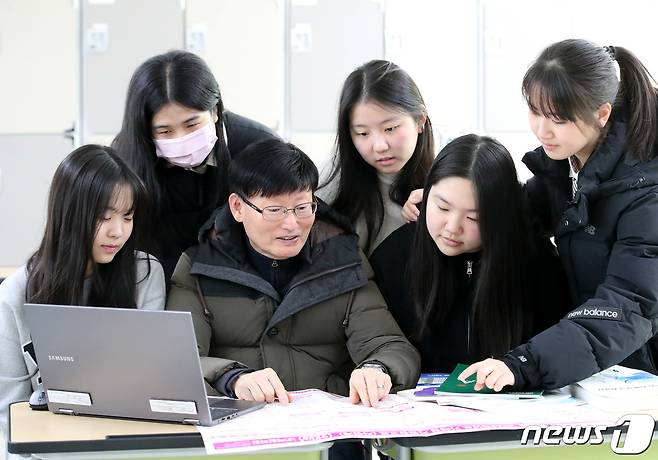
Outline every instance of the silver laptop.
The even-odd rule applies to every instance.
[[[92,415],[144,419],[205,425],[212,425],[262,407],[264,403],[212,397],[208,398],[202,373],[191,315],[187,312],[161,311],[51,305],[25,304],[25,317],[31,333],[49,410],[55,413]]]

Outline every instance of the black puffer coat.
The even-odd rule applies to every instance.
[[[530,205],[537,214],[546,230],[552,232],[569,281],[574,308],[560,322],[509,353],[503,360],[515,375],[516,387],[535,387],[554,388],[575,382],[616,364],[642,369],[656,373],[658,318],[658,159],[641,163],[629,156],[626,147],[626,123],[614,120],[605,138],[586,163],[578,175],[577,192],[572,200],[568,160],[555,161],[546,156],[541,147],[525,155],[523,161],[535,175],[527,184]]]

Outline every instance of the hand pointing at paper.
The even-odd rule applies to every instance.
[[[468,379],[471,375],[475,374],[476,382],[474,388],[477,392],[485,387],[492,389],[497,392],[502,390],[506,386],[510,386],[514,385],[515,381],[514,375],[506,365],[502,361],[489,358],[471,365],[461,372],[457,379],[463,382]]]
[[[350,389],[349,391],[350,401],[354,404],[361,402],[364,406],[377,407],[379,401],[389,394],[392,384],[390,376],[385,372],[372,365],[364,365],[363,367],[355,369],[352,373],[349,381]]]
[[[243,374],[236,380],[234,388],[235,395],[240,399],[247,400],[251,400],[271,403],[276,399],[283,404],[288,404],[292,399],[275,371],[270,368],[260,370]]]

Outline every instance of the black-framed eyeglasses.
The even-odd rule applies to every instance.
[[[317,211],[317,201],[302,203],[292,208],[287,208],[284,206],[267,206],[261,209],[244,197],[240,196],[241,200],[246,204],[261,214],[266,221],[274,221],[283,220],[291,210],[298,219],[309,218]]]

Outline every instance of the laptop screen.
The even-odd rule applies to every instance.
[[[90,307],[25,304],[26,320],[30,328],[42,379],[52,412],[99,415],[184,422],[189,423],[212,424],[190,312],[159,311]]]

